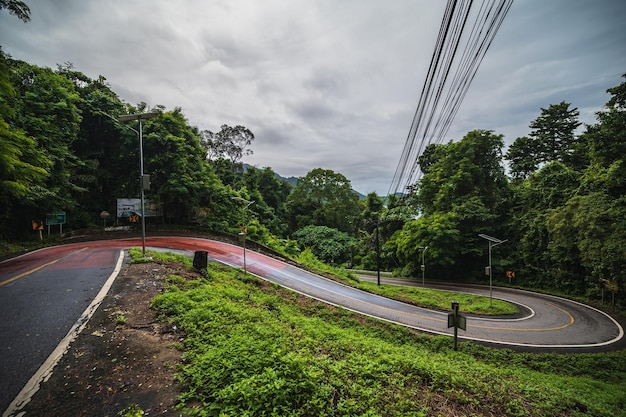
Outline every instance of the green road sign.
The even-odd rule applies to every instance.
[[[64,211],[58,211],[60,212],[55,212],[47,213],[46,216],[46,225],[62,225],[66,223],[66,212]]]

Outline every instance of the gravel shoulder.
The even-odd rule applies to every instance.
[[[172,274],[187,276],[197,274],[179,265],[162,265],[153,263],[127,265],[119,275],[108,294],[87,325],[73,342],[54,370],[49,379],[41,384],[40,388],[23,410],[26,416],[119,416],[121,411],[137,405],[149,416],[178,416],[182,415],[175,407],[180,391],[175,375],[182,353],[177,347],[183,336],[170,326],[157,320],[157,313],[150,308],[151,300],[163,290],[166,277]]]

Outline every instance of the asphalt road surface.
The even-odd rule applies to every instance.
[[[94,303],[103,292],[102,286],[114,279],[122,263],[123,249],[141,246],[141,239],[124,239],[71,244],[40,250],[0,263],[0,410],[5,410],[24,386],[36,382],[36,373],[43,368],[60,342],[69,343],[68,338],[88,318],[87,311],[98,307]],[[609,350],[624,346],[624,332],[622,326],[607,314],[588,306],[561,298],[522,291],[494,287],[492,296],[520,305],[523,313],[514,318],[467,317],[467,331],[458,330],[461,339],[527,350],[566,351],[581,352]],[[247,249],[246,254],[246,268],[248,272],[313,298],[363,314],[435,334],[452,335],[453,330],[447,327],[447,313],[419,308],[354,289]],[[236,267],[243,266],[243,251],[241,247],[206,239],[175,237],[150,237],[145,241],[148,247],[180,251],[191,257],[195,251],[207,251],[209,258]],[[489,288],[477,286],[445,286],[449,290],[489,295]],[[389,283],[407,283],[390,280]]]
[[[61,246],[33,252],[24,256],[0,263],[0,410],[4,410],[57,347],[61,341],[78,322],[85,311],[115,268],[120,249],[102,247],[97,250],[79,246]]]

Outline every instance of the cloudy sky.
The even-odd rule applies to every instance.
[[[181,107],[192,125],[217,132],[222,124],[247,126],[255,135],[253,154],[244,161],[262,168],[268,166],[283,176],[302,176],[314,168],[330,169],[346,176],[358,192],[387,194],[402,151],[430,62],[446,2],[442,0],[118,0],[25,0],[31,9],[31,21],[25,24],[5,11],[0,11],[0,46],[14,58],[52,68],[67,62],[93,79],[102,74],[122,100],[134,104],[144,101],[151,106]],[[626,69],[626,0],[516,0],[484,60],[445,140],[457,140],[472,129],[488,129],[504,135],[507,144],[529,133],[528,124],[539,115],[541,109],[565,100],[578,108],[584,123],[594,123],[594,115],[608,100],[606,89],[620,84]]]

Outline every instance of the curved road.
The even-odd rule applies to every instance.
[[[81,313],[98,307],[95,299],[107,292],[102,287],[114,279],[122,264],[124,248],[141,246],[141,239],[122,239],[71,244],[39,250],[0,263],[0,381],[0,409],[4,409],[60,342],[74,328],[87,320]],[[521,305],[525,314],[513,319],[501,318],[467,317],[467,331],[459,330],[459,338],[527,350],[596,351],[613,349],[624,344],[624,332],[619,323],[605,313],[591,307],[565,299],[517,290],[493,288],[493,296]],[[435,334],[452,335],[452,329],[447,328],[447,312],[439,312],[416,307],[357,290],[300,269],[270,257],[248,250],[246,254],[246,271],[303,294],[363,314]],[[179,250],[192,257],[194,251],[205,250],[211,259],[236,267],[243,266],[243,248],[220,242],[197,238],[169,237],[150,237],[145,241],[149,247]],[[488,295],[488,288],[463,286],[447,289]]]

